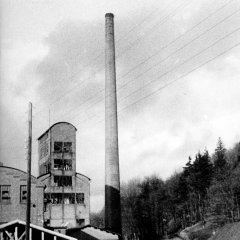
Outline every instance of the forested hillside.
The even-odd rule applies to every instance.
[[[223,142],[219,139],[215,151],[211,156],[207,150],[203,152],[199,152],[193,157],[189,157],[182,171],[174,174],[164,182],[159,176],[152,176],[148,177],[143,180],[136,179],[132,180],[125,184],[122,184],[121,192],[122,212],[123,235],[129,239],[146,239],[151,240],[160,239],[166,235],[170,235],[196,223],[210,221],[218,226],[227,222],[240,221],[240,143],[235,144],[232,149],[225,149]],[[103,210],[100,214],[93,214],[91,223],[103,227]]]

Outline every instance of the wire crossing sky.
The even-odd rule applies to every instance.
[[[68,121],[77,127],[77,171],[91,178],[91,201],[92,211],[98,211],[103,207],[104,187],[104,90],[105,73],[104,66],[104,16],[106,12],[113,12],[115,17],[117,88],[119,123],[119,146],[121,182],[137,177],[141,178],[155,173],[164,179],[182,168],[187,161],[189,155],[194,156],[197,152],[208,148],[211,154],[220,136],[227,148],[240,140],[239,112],[240,60],[240,4],[239,0],[153,1],[110,1],[46,0],[42,1],[32,0],[1,0],[1,62],[1,126],[1,143],[0,147],[1,161],[6,165],[26,170],[25,145],[27,130],[27,107],[30,100],[33,104],[33,173],[38,176],[38,152],[36,139],[51,125],[60,121]]]

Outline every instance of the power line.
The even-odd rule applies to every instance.
[[[191,28],[181,35],[176,38],[172,41],[163,47],[158,51],[154,54],[152,55],[142,62],[136,65],[129,71],[120,77],[119,79],[121,79],[128,75],[128,74],[134,70],[139,66],[146,62],[154,56],[160,53],[160,51],[166,48],[188,33],[205,21],[222,9],[228,5],[229,3],[233,1],[234,0],[230,0],[225,4],[223,5],[215,11],[209,15],[205,18],[203,19]],[[80,106],[92,99],[96,97],[94,96],[96,95],[88,97],[84,102],[83,102],[78,106]],[[123,87],[124,87],[130,83],[128,82],[123,86],[121,85],[119,89],[118,87],[118,91]],[[104,87],[103,89],[99,91],[99,93],[104,92]],[[168,56],[169,57],[177,52],[175,52]],[[161,61],[165,61],[167,59],[165,59]],[[78,115],[77,113],[76,117]],[[205,34],[204,32],[203,34]],[[95,105],[94,103],[93,105]]]
[[[156,9],[153,11],[144,18],[140,23],[136,25],[132,28],[130,30],[117,40],[116,39],[116,43],[119,43],[126,38],[127,34],[128,35],[136,29],[136,27],[139,27],[141,25],[148,19],[157,11],[159,10],[157,9]],[[84,66],[81,68],[83,69],[88,66],[90,66],[91,63],[99,58],[104,55],[104,51],[103,51],[98,55],[94,58],[94,59]],[[34,115],[41,113],[39,112],[42,112],[42,110],[41,110],[39,111]],[[79,84],[75,85],[76,86],[72,88],[73,91],[77,85],[78,86],[78,85]],[[57,99],[56,101],[55,101],[51,104],[49,105],[51,105],[58,101]],[[51,94],[50,94],[48,95],[44,96],[47,97],[51,96]],[[52,92],[58,88],[57,86]],[[169,3],[168,8],[170,5]],[[44,110],[46,109],[44,108],[43,108]],[[89,77],[88,79],[90,79]]]
[[[155,67],[161,63],[165,61],[169,58],[176,53],[180,51],[205,34],[210,31],[214,28],[222,23],[235,14],[240,11],[240,9],[238,9],[232,13],[224,18],[220,21],[215,24],[211,27],[201,33],[197,36],[192,39],[192,40],[188,42],[184,45],[176,50],[160,61],[149,68],[144,72],[136,76],[136,77],[122,85],[116,90],[118,91],[130,84],[132,82],[140,77],[151,70],[151,69]],[[79,104],[82,105],[93,98],[94,97],[89,97],[83,103]],[[232,1],[232,0],[228,2],[228,3],[224,5],[225,6]],[[103,92],[105,90],[103,89],[99,92]],[[199,25],[199,23],[192,28],[192,29],[197,25]],[[205,19],[205,20],[209,18],[209,16]],[[126,75],[124,75],[119,78],[121,78]],[[95,102],[94,104],[90,106],[92,106],[96,104]],[[77,116],[79,115],[77,114],[73,119]],[[219,8],[222,9],[223,7],[222,5],[222,7]],[[127,96],[128,98],[131,94]],[[199,22],[203,22],[203,19],[202,21]],[[216,10],[219,11],[219,10],[220,9]],[[141,64],[142,63],[138,64],[141,65]],[[99,102],[100,101],[96,102],[99,103]],[[212,15],[211,13],[210,15]]]
[[[174,80],[173,80],[167,84],[159,88],[150,94],[129,105],[124,108],[120,110],[120,112],[131,106],[136,104],[141,101],[147,98],[161,90],[169,86],[175,82],[195,71],[205,65],[217,58],[221,56],[229,51],[234,48],[240,45],[240,42],[238,42],[238,43],[231,47],[214,57],[207,61],[202,64],[179,77]],[[233,32],[239,31],[240,28],[239,28]],[[225,38],[221,39],[222,40]],[[209,48],[212,46],[208,47]]]
[[[85,79],[81,82],[78,83],[74,86],[68,90],[63,94],[59,97],[50,103],[50,107],[51,106],[55,103],[57,102],[62,98],[67,95],[78,87],[80,86],[88,80],[92,78],[90,77],[86,79]],[[45,110],[45,107],[44,107],[36,113],[34,114],[36,115]],[[183,4],[180,4],[175,10],[174,8],[174,12],[178,9],[182,7]],[[168,20],[166,19],[173,15],[171,13],[165,17],[164,20]],[[103,55],[103,53],[100,54],[96,57],[97,58]],[[78,72],[76,73],[71,77],[75,77]],[[161,24],[165,23],[164,22],[160,22],[159,24],[158,22],[158,25]],[[189,3],[187,1],[184,6],[185,6]],[[87,66],[88,66],[92,63],[90,62]],[[174,16],[176,14],[175,12]]]
[[[145,21],[146,23],[146,20],[152,17],[155,13],[156,11],[157,13],[158,9],[153,9],[155,10],[151,11],[151,13],[146,16],[142,21],[133,27],[125,34],[123,36],[116,40],[116,43],[118,43],[125,39],[126,35],[128,35],[133,32],[136,28],[136,26],[138,27],[144,23]],[[164,9],[166,9],[172,4],[170,4]]]
[[[222,52],[208,60],[204,62],[196,67],[185,73],[179,77],[162,86],[158,88],[154,91],[148,94],[132,103],[126,106],[119,111],[118,110],[118,114],[119,114],[124,111],[128,108],[134,105],[139,103],[139,102],[144,100],[154,95],[155,94],[171,85],[177,81],[183,78],[202,67],[228,52],[234,48],[235,48],[240,45],[240,42],[239,42]],[[236,32],[240,30],[240,27],[230,33],[226,35],[220,39],[216,41],[212,44],[197,54],[196,54],[187,60],[188,61],[193,58],[215,45],[219,42]],[[100,121],[95,124],[95,125],[103,121],[103,120]],[[72,135],[68,135],[70,136],[65,137],[65,139],[66,139]],[[161,77],[156,80],[158,80],[164,76],[159,76]],[[82,123],[78,123],[80,124],[74,125],[77,126]],[[73,135],[75,135],[74,133]],[[185,62],[186,64],[186,61]]]
[[[182,34],[177,37],[167,44],[159,49],[158,51],[151,55],[143,61],[141,62],[131,69],[126,73],[119,78],[122,78],[126,76],[133,71],[138,67],[142,65],[152,58],[153,57],[159,54],[160,52],[168,47],[174,43],[178,40],[180,39],[188,33],[190,32],[197,27],[210,18],[218,12],[224,8],[232,2],[234,0],[230,0],[225,4],[220,7],[199,22],[195,25]]]
[[[165,23],[166,21],[167,23],[168,18],[171,17],[172,17],[177,14],[179,9],[182,8],[184,9],[188,4],[189,6],[189,2],[187,0],[186,3],[178,5],[174,10],[173,12],[172,12],[152,27],[149,29],[148,30],[145,34],[151,31],[152,31],[151,33],[146,36],[148,36],[153,32],[155,32],[151,30],[155,28],[156,28],[156,27],[161,25]],[[129,46],[122,51],[121,50],[121,54],[117,54],[116,57],[117,60],[120,57],[127,51],[133,47],[136,46],[136,42],[137,43],[144,37],[140,37],[138,38],[132,42]]]
[[[119,110],[118,113],[120,113],[126,109],[149,97],[155,94],[161,90],[169,86],[180,79],[188,75],[198,69],[212,61],[217,58],[221,56],[232,49],[240,45],[240,42],[239,42],[236,44],[224,51],[207,61],[203,63],[177,78],[162,86],[158,88],[154,91],[141,98]],[[205,51],[217,44],[219,42],[223,40],[237,31],[239,31],[240,29],[240,27],[230,33],[226,35],[222,38],[218,40],[203,50],[197,54],[196,54],[190,58],[186,61],[183,62],[185,63]],[[172,71],[168,71],[160,76],[158,79],[154,80],[155,81],[159,80],[160,79],[164,76],[171,72]],[[103,120],[100,121],[96,123],[97,124],[103,121]],[[88,120],[89,122],[89,119],[86,119],[86,121]],[[81,124],[81,123],[82,122],[78,123]],[[176,66],[179,67],[181,66]],[[140,89],[136,90],[137,91]],[[182,63],[181,65],[183,65]]]
[[[232,1],[230,1],[223,6],[220,7],[222,8],[228,4],[230,4],[228,3]],[[210,14],[210,15],[214,15],[212,14],[214,13]],[[206,17],[209,18],[209,17],[210,16]],[[203,21],[202,19],[201,23]],[[219,9],[218,8],[218,10],[219,10]],[[205,19],[206,19],[206,18],[205,17]],[[199,23],[198,24],[199,26]]]
[[[196,40],[197,40],[208,32],[215,28],[215,27],[219,25],[234,15],[240,11],[240,8],[239,8],[231,14],[224,18],[220,21],[215,24],[211,27],[206,30],[197,36],[195,37],[190,41],[186,43],[186,44],[179,48],[175,51],[163,59],[152,66],[142,73],[138,75],[132,80],[130,82],[137,79],[148,72],[152,69],[165,61],[170,57],[183,49],[192,43]],[[130,83],[128,82],[119,87],[119,89],[121,89]]]

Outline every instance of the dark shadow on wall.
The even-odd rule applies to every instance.
[[[111,186],[105,185],[105,229],[116,233],[122,235],[121,216],[121,211],[120,196],[120,192],[118,189],[114,188]]]

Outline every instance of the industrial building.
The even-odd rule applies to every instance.
[[[82,174],[76,172],[76,127],[69,123],[65,122],[60,122],[53,125],[38,138],[39,156],[39,175],[38,179],[46,186],[44,193],[44,226],[58,229],[83,226],[89,224],[90,218],[90,179]]]
[[[32,176],[31,181],[31,223],[41,226],[48,227],[57,230],[62,230],[67,228],[84,226],[90,224],[90,179],[82,174],[76,172],[76,133],[77,129],[71,124],[66,122],[60,122],[53,125],[38,138],[39,156],[38,165],[39,163],[39,177],[37,178]],[[26,217],[27,187],[27,173],[18,169],[13,168],[0,165],[0,224],[9,222],[18,219],[25,221]]]
[[[27,173],[18,169],[12,168],[13,167],[0,166],[0,224],[9,222],[18,219],[25,220],[26,216],[27,186]],[[32,176],[31,179],[31,223],[41,226],[43,225],[44,191],[44,185],[36,177]]]

